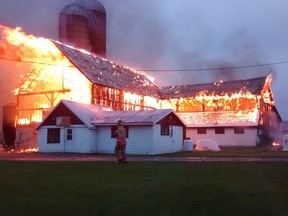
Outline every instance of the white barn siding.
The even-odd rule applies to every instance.
[[[161,136],[160,132],[161,126],[157,124],[153,126],[154,133],[153,139],[153,150],[152,154],[160,154],[167,153],[178,152],[183,150],[183,139],[182,141],[183,128],[178,126],[170,126],[170,135],[166,136]]]
[[[128,154],[151,155],[176,152],[182,151],[183,145],[182,135],[183,133],[183,128],[179,126],[173,126],[173,136],[160,136],[160,125],[156,124],[157,125],[139,126],[129,126],[129,137],[125,140],[127,140],[127,144],[126,153]],[[97,128],[97,153],[113,154],[116,140],[115,138],[111,138],[111,126],[102,126]]]
[[[81,127],[83,128],[76,127],[78,128],[73,128],[73,140],[75,143],[75,151],[71,151],[71,152],[80,153],[95,153],[96,151],[96,135],[95,130],[91,130],[86,127]]]
[[[115,142],[116,140],[115,138],[111,138],[111,126],[100,126],[102,127],[97,127],[96,132],[97,130],[96,144],[97,142],[96,153],[100,153],[109,154],[114,153]]]
[[[72,135],[72,140],[68,141],[64,140],[66,139],[66,132],[64,132],[69,128],[64,128],[65,127],[60,128],[60,143],[50,144],[47,143],[47,134],[48,128],[56,128],[55,127],[48,127],[41,127],[38,131],[38,144],[39,152],[47,153],[48,152],[54,153],[58,152],[65,153],[94,153],[96,148],[96,142],[95,138],[96,134],[95,135],[95,130],[91,130],[86,127],[87,126],[79,127],[80,126],[74,127],[68,127],[73,130]]]
[[[153,131],[151,126],[129,126],[129,137],[126,139],[127,143],[126,153],[129,154],[150,154],[152,150],[152,140],[153,134],[152,136]],[[114,149],[116,140],[116,138],[111,138],[111,126],[108,126],[104,127],[102,126],[97,128],[97,153],[101,153],[108,154],[114,153]]]
[[[152,153],[153,149],[153,133],[152,126],[129,126],[129,138],[127,138],[127,148],[126,150],[128,154],[137,154],[148,155]]]
[[[245,134],[234,134],[234,129],[232,128],[225,128],[225,133],[223,134],[215,134],[215,129],[213,128],[207,128],[207,133],[205,134],[197,134],[197,129],[193,128],[187,128],[186,131],[186,137],[190,137],[194,145],[195,145],[196,141],[200,139],[211,139],[215,140],[220,146],[228,147],[226,146],[233,147],[255,147],[256,145],[257,133],[257,128],[245,128],[244,133]]]
[[[38,130],[38,151],[42,153],[50,153],[63,152],[64,150],[64,142],[61,142],[62,139],[63,141],[64,131],[65,130],[61,130],[60,133],[60,143],[51,144],[47,144],[47,135],[48,127],[42,127],[39,129]],[[49,127],[49,128],[53,128],[51,127]]]

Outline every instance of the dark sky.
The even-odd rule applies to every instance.
[[[154,0],[99,0],[107,10],[107,57],[111,60],[138,69],[183,69],[212,68],[254,65],[279,62],[288,60],[288,30],[287,26],[288,14],[288,0],[282,0]],[[233,70],[209,70],[177,72],[162,72],[156,71],[147,73],[155,78],[155,83],[161,85],[186,84],[204,82],[212,82],[220,79],[224,80],[248,78],[266,75],[273,72],[273,91],[277,106],[283,117],[288,120],[288,97],[286,84],[288,80],[288,64],[278,64],[267,67],[252,67]],[[65,6],[74,2],[73,0],[0,0],[0,22],[13,27],[20,26],[27,33],[58,40],[58,18],[60,10]],[[0,59],[0,70],[2,62],[2,69],[4,63]]]

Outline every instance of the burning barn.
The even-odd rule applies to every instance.
[[[274,120],[278,118],[277,111],[274,105],[272,92],[270,87],[272,76],[260,77],[252,79],[189,85],[160,87],[154,84],[147,76],[127,67],[118,64],[81,49],[76,48],[51,40],[39,38],[29,35],[27,36],[18,29],[14,30],[3,26],[7,41],[12,48],[6,53],[10,58],[19,59],[23,62],[29,62],[34,67],[25,75],[16,91],[17,103],[17,111],[16,122],[19,127],[34,126],[43,120],[49,111],[62,100],[69,100],[86,104],[96,104],[107,107],[115,111],[129,111],[152,110],[173,109],[181,118],[187,127],[184,131],[184,137],[189,137],[194,141],[205,136],[215,138],[220,145],[234,145],[235,138],[243,135],[243,142],[250,146],[254,145],[266,136],[276,124]],[[233,129],[235,134],[226,140],[228,130]],[[244,137],[250,136],[252,140],[246,141]],[[251,128],[253,132],[247,133]],[[14,50],[19,52],[11,52]]]
[[[53,41],[51,45],[55,46],[61,54],[62,58],[66,59],[68,65],[62,66],[49,66],[45,67],[37,65],[34,69],[27,74],[17,91],[17,105],[19,113],[18,119],[20,124],[32,123],[41,121],[46,112],[62,99],[65,99],[90,104],[97,104],[110,107],[114,110],[135,110],[156,109],[158,105],[159,95],[157,86],[150,81],[147,77],[128,68],[99,57],[83,51],[62,44],[57,42]]]
[[[274,137],[273,132],[279,127],[280,117],[274,105],[273,96],[271,90],[272,75],[266,77],[261,77],[244,80],[237,80],[225,82],[220,82],[192,85],[164,87],[160,90],[162,99],[173,104],[173,107],[186,124],[186,136],[190,138],[195,142],[200,139],[213,139],[222,146],[254,146]]]

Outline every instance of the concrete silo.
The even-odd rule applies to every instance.
[[[106,12],[104,6],[97,0],[77,0],[71,5],[69,5],[62,9],[59,20],[59,40],[64,43],[72,44],[77,44],[77,47],[87,49],[87,43],[83,43],[83,45],[80,45],[78,37],[71,37],[71,35],[77,35],[83,38],[80,40],[85,42],[84,37],[85,34],[88,37],[89,51],[104,57],[106,56]],[[72,33],[76,31],[77,33]]]
[[[88,25],[89,27],[88,15],[87,11],[84,9],[76,5],[68,5],[62,9],[59,18],[59,40],[64,43],[67,44],[90,51],[91,50],[89,34]]]

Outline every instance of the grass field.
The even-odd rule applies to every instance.
[[[179,162],[131,162],[126,165],[117,165],[113,162],[80,162],[66,161],[62,162],[28,161],[0,161],[0,212],[0,216],[27,215],[105,215],[109,216],[118,215],[132,216],[151,215],[175,216],[194,215],[246,215],[274,215],[281,216],[288,215],[288,163],[282,162],[267,162],[263,163],[251,162],[215,162],[211,163],[205,162],[195,162],[191,163]]]
[[[176,153],[170,154],[175,157],[179,156],[180,157],[250,157],[257,158],[261,157],[272,158],[288,158],[288,151],[283,151],[282,147],[280,146],[264,145],[260,145],[256,147],[222,147],[221,146],[220,151],[195,151],[195,145],[194,147],[194,151],[187,151]]]

